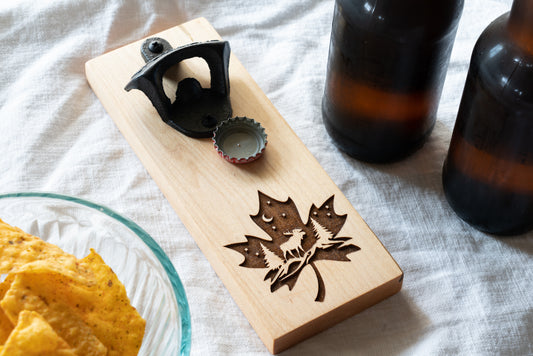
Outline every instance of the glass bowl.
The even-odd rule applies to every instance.
[[[190,318],[188,304],[183,286],[170,260],[157,243],[137,224],[106,207],[78,198],[50,193],[12,193],[0,195],[0,219],[44,240],[57,245],[67,252],[81,258],[88,254],[90,248],[94,248],[113,270],[124,285],[132,304],[146,321],[146,329],[139,355],[190,355]]]

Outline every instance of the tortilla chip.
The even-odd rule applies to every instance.
[[[40,314],[51,326],[57,333],[61,337],[69,344],[77,355],[107,355],[107,349],[98,339],[93,333],[91,329],[71,308],[66,305],[61,303],[47,295],[40,294],[31,283],[33,280],[23,273],[16,274],[10,288],[7,292],[0,304],[8,318],[16,325],[20,313],[25,310],[34,311]]]
[[[130,303],[124,286],[112,270],[92,248],[88,256],[80,260],[57,247],[7,224],[0,220],[0,246],[7,246],[0,251],[0,273],[10,273],[8,282],[0,284],[0,345],[6,339],[17,323],[19,313],[26,309],[38,312],[65,341],[80,355],[136,355],[141,347],[146,322]]]
[[[16,227],[11,226],[7,224],[0,219],[0,246],[3,246],[0,250],[0,274],[5,274],[18,271],[23,265],[27,270],[34,264],[41,265],[43,260],[55,268],[66,271],[72,271],[73,276],[77,271],[77,261],[76,257],[63,251],[57,246],[46,242],[37,237],[27,233]]]
[[[108,355],[134,355],[138,353],[142,342],[145,326],[145,321],[130,303],[125,288],[112,270],[95,251],[91,249],[91,253],[83,259],[79,260],[80,268],[90,270],[95,280],[87,280],[83,278],[73,279],[67,275],[53,271],[42,269],[17,274],[22,275],[25,285],[30,286],[32,291],[48,301],[53,301],[67,306],[72,310],[91,328],[93,333],[108,350]]]
[[[96,283],[93,292],[95,296],[99,296],[94,310],[90,311],[87,315],[85,320],[90,325],[98,325],[93,330],[101,342],[108,348],[110,356],[115,355],[136,355],[140,349],[143,339],[146,321],[140,316],[136,309],[132,306],[128,297],[124,286],[113,271],[92,248],[90,254],[84,258],[80,260],[80,265],[92,269],[96,279]]]
[[[41,315],[32,311],[22,311],[19,315],[17,324],[7,341],[5,345],[0,352],[0,356],[74,356],[76,355],[66,342],[60,337],[57,334]]]
[[[0,306],[0,345],[3,345],[5,343],[14,327],[13,323],[9,319],[5,314],[2,308]],[[4,281],[0,283],[0,301],[3,299],[8,289],[9,289],[14,276],[10,274]]]
[[[0,300],[3,299],[4,296],[9,289],[13,280],[14,276],[12,275],[8,275],[0,284]]]
[[[13,325],[9,319],[7,317],[1,308],[0,309],[0,345],[2,345],[5,343],[13,329]]]

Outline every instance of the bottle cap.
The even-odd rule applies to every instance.
[[[264,129],[259,123],[252,119],[245,117],[234,117],[226,120],[219,124],[214,131],[212,140],[215,148],[221,157],[232,163],[239,164],[251,162],[259,158],[263,153],[267,143],[267,136]]]

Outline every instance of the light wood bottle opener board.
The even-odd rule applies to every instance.
[[[235,165],[227,162],[217,155],[210,139],[192,139],[178,132],[163,122],[146,96],[140,90],[124,91],[131,77],[145,64],[139,52],[143,39],[86,62],[86,73],[89,83],[116,124],[191,234],[234,299],[271,353],[277,353],[398,292],[402,286],[403,272],[349,202],[271,103],[235,56],[231,55],[229,72],[231,89],[230,96],[234,116],[247,116],[261,123],[268,136],[268,144],[263,157],[249,164]],[[217,33],[205,19],[200,18],[154,35],[166,39],[174,48],[193,42],[221,39]],[[204,85],[209,82],[209,71],[203,59],[195,58],[180,62],[176,76],[194,77]],[[176,86],[178,80],[171,78],[167,84]]]

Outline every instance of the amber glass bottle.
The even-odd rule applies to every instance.
[[[449,203],[459,216],[479,230],[500,235],[512,235],[522,233],[533,228],[533,0],[514,0],[511,12],[503,15],[494,21],[481,35],[474,49],[464,91],[443,172],[444,190]]]
[[[414,151],[423,144],[434,126],[437,108],[458,23],[463,6],[463,0],[336,0],[332,29],[324,97],[322,104],[323,119],[328,132],[338,147],[355,158],[372,162],[385,162],[399,159]]]

